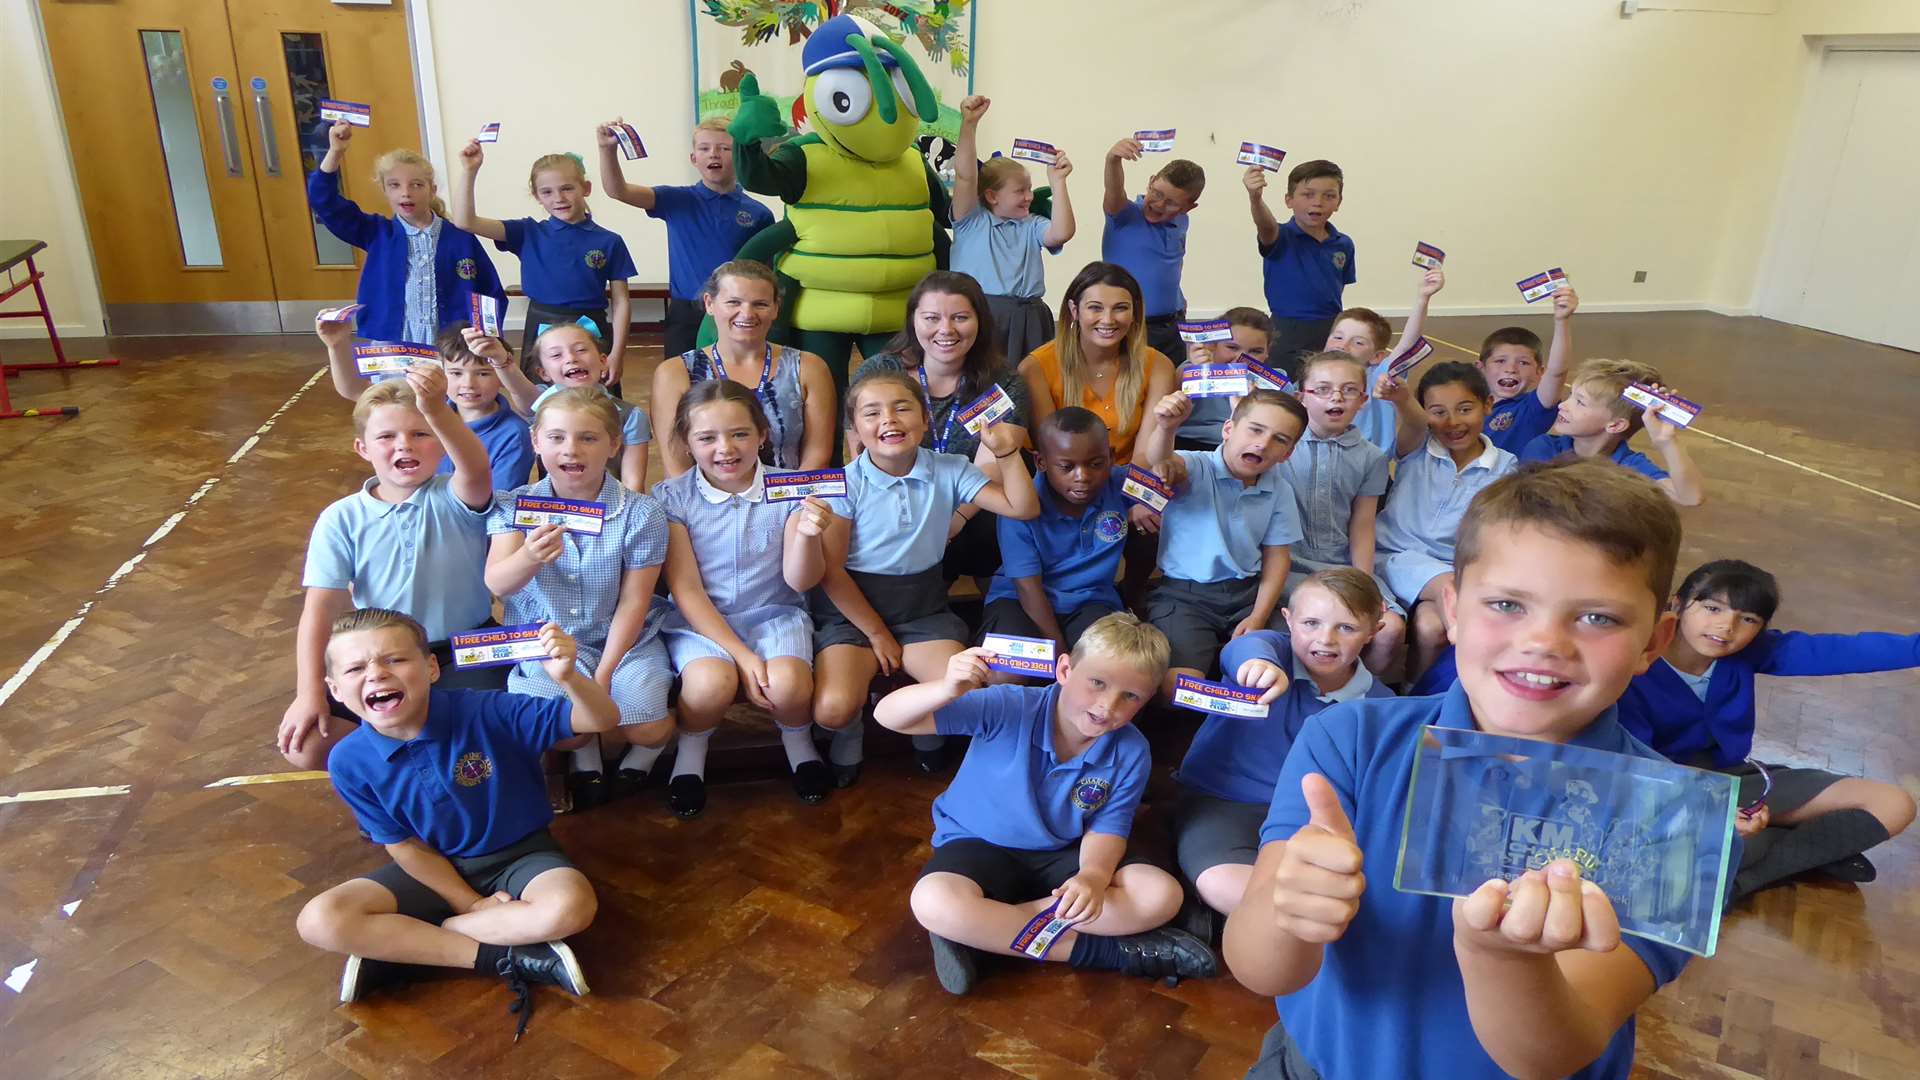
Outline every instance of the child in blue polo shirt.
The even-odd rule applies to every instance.
[[[485,516],[493,501],[491,471],[484,447],[448,404],[446,376],[439,365],[423,363],[409,369],[404,379],[370,384],[354,407],[355,450],[375,471],[360,489],[323,509],[311,534],[302,582],[306,594],[296,636],[296,696],[283,715],[277,738],[278,749],[299,769],[324,769],[331,749],[352,728],[354,713],[328,697],[324,679],[327,630],[334,619],[359,606],[399,610],[423,624],[436,652],[452,663],[445,641],[451,635],[489,622],[492,601],[482,575],[486,547]],[[455,675],[461,688],[497,688],[505,681],[491,668]],[[443,453],[455,462],[452,475],[436,473]]]
[[[1354,241],[1334,227],[1330,217],[1341,208],[1345,176],[1334,162],[1314,159],[1295,166],[1288,175],[1284,202],[1293,214],[1285,224],[1279,222],[1265,203],[1268,170],[1249,165],[1243,176],[1262,260],[1265,294],[1275,326],[1275,355],[1290,372],[1307,353],[1320,349],[1342,308],[1343,287],[1356,281]]]
[[[1148,619],[1167,634],[1173,654],[1166,684],[1168,695],[1178,673],[1206,677],[1223,642],[1275,623],[1290,564],[1290,547],[1303,538],[1291,488],[1276,467],[1291,454],[1309,419],[1299,400],[1279,391],[1255,390],[1240,399],[1222,430],[1221,447],[1212,451],[1172,451],[1174,433],[1191,411],[1191,399],[1179,390],[1160,400],[1134,454],[1137,461],[1160,461],[1172,453],[1184,463],[1187,479],[1161,513],[1158,565],[1163,576],[1147,599]]]
[[[614,472],[628,489],[644,494],[652,430],[647,411],[625,400],[605,384],[606,363],[594,338],[583,326],[567,323],[550,327],[534,341],[532,352],[518,365],[513,364],[511,354],[500,339],[486,336],[481,330],[469,327],[464,333],[469,349],[484,358],[499,376],[503,390],[517,412],[530,420],[548,397],[566,388],[590,388],[609,398],[620,419],[621,451]],[[546,380],[545,386],[534,382],[527,374],[529,364]]]
[[[874,677],[900,671],[923,680],[937,677],[968,636],[966,624],[951,611],[942,567],[957,508],[971,503],[1004,518],[1030,519],[1039,512],[1039,499],[1020,455],[1020,436],[1006,424],[993,423],[981,430],[980,444],[1000,462],[1001,480],[991,480],[967,458],[921,447],[929,419],[924,391],[913,374],[881,368],[857,379],[846,395],[846,422],[864,448],[846,470],[847,495],[827,500],[835,515],[825,535],[826,565],[822,585],[809,596],[814,621],[815,679],[813,710],[815,722],[836,734],[829,754],[838,787],[853,784],[863,759],[860,719]],[[941,742],[929,734],[916,743],[923,771],[935,771]]]
[[[1571,357],[1571,319],[1578,306],[1578,296],[1571,286],[1561,286],[1553,295],[1554,334],[1542,369],[1540,338],[1531,330],[1518,326],[1502,327],[1485,337],[1476,363],[1489,382],[1494,404],[1484,428],[1495,446],[1516,454],[1535,438],[1547,432],[1553,423]]]
[[[392,150],[375,163],[374,180],[394,215],[390,217],[367,213],[341,193],[338,169],[354,128],[344,120],[329,127],[329,150],[307,180],[308,201],[317,218],[338,239],[367,252],[356,291],[358,332],[364,339],[431,343],[443,327],[469,318],[473,294],[489,295],[504,308],[506,297],[494,267],[478,238],[445,220],[446,211],[435,193],[433,165],[413,150]]]
[[[1756,674],[1782,677],[1854,674],[1920,668],[1920,634],[1816,634],[1768,629],[1781,595],[1772,574],[1740,560],[1715,560],[1689,573],[1671,600],[1680,628],[1662,658],[1633,680],[1620,704],[1622,725],[1674,762],[1731,773],[1741,778],[1740,805],[1760,807],[1741,821],[1750,834],[1733,887],[1738,897],[1811,871],[1846,881],[1871,882],[1878,874],[1863,852],[1903,831],[1915,818],[1915,800],[1898,786],[1816,769],[1756,763],[1751,755],[1756,724]]]
[[[331,888],[305,904],[296,922],[303,940],[321,949],[348,954],[339,999],[348,1004],[405,975],[407,964],[451,968],[504,977],[516,995],[517,1041],[531,1013],[528,983],[549,983],[577,996],[589,993],[583,971],[564,938],[586,930],[596,912],[595,892],[552,838],[540,756],[558,741],[611,728],[619,714],[603,689],[577,671],[574,639],[550,622],[541,629],[542,666],[565,692],[546,700],[499,692],[434,690],[440,671],[420,624],[397,611],[362,608],[333,622],[325,652],[327,686],[364,722],[336,746],[330,779],[369,841],[383,846],[392,861],[377,871]]]
[[[1174,777],[1182,786],[1174,833],[1178,865],[1202,901],[1214,911],[1229,915],[1240,903],[1259,848],[1259,833],[1286,755],[1307,718],[1335,703],[1361,698],[1393,696],[1359,661],[1385,610],[1382,596],[1370,575],[1347,566],[1316,571],[1296,590],[1282,614],[1287,631],[1256,630],[1230,641],[1220,655],[1222,674],[1240,686],[1261,690],[1269,715],[1260,719],[1208,714]]]
[[[1646,670],[1674,635],[1674,616],[1664,608],[1682,533],[1676,509],[1650,481],[1604,463],[1575,460],[1505,476],[1477,496],[1460,526],[1458,579],[1444,594],[1461,680],[1441,697],[1350,700],[1308,719],[1288,754],[1261,832],[1262,847],[1240,904],[1227,921],[1223,950],[1234,976],[1257,993],[1275,995],[1279,1015],[1250,1078],[1389,1080],[1441,1074],[1453,1080],[1530,1076],[1625,1080],[1633,1066],[1634,1012],[1662,985],[1677,977],[1691,957],[1677,948],[1621,933],[1612,904],[1569,858],[1484,884],[1463,900],[1401,892],[1390,885],[1399,856],[1413,763],[1423,727],[1434,724],[1657,760],[1617,720],[1615,704],[1633,676]],[[1518,844],[1538,819],[1501,814]]]
[[[689,160],[701,178],[697,184],[681,186],[631,184],[624,179],[615,128],[619,119],[597,127],[601,188],[608,196],[647,211],[650,217],[666,223],[670,294],[665,313],[665,355],[672,358],[693,350],[705,313],[701,290],[715,269],[734,259],[744,243],[775,220],[770,210],[739,187],[736,179],[733,142],[726,117],[713,116],[700,121],[694,129]]]
[[[1368,371],[1365,361],[1347,352],[1332,350],[1314,354],[1303,362],[1299,373],[1301,400],[1310,418],[1305,433],[1280,469],[1291,487],[1303,535],[1291,552],[1291,566],[1283,599],[1316,571],[1341,566],[1357,567],[1370,574],[1374,565],[1379,504],[1388,487],[1388,454],[1363,436],[1356,423],[1367,397],[1365,390]],[[1389,598],[1364,654],[1369,671],[1386,672],[1405,639],[1404,611]]]
[[[474,182],[485,157],[480,142],[472,139],[460,152],[460,172],[453,195],[454,220],[475,234],[494,240],[497,248],[514,254],[521,259],[521,287],[529,301],[523,329],[522,352],[532,353],[535,341],[549,326],[576,324],[587,328],[605,359],[604,382],[618,391],[623,372],[626,342],[631,322],[628,279],[637,273],[622,237],[592,221],[586,201],[593,189],[577,154],[548,154],[536,159],[529,173],[529,191],[550,217],[537,221],[531,217],[501,221],[477,215],[474,200]]]
[[[1206,185],[1203,167],[1190,160],[1176,158],[1152,176],[1142,197],[1130,199],[1126,191],[1125,162],[1139,160],[1144,152],[1138,139],[1122,138],[1108,151],[1104,164],[1102,261],[1122,266],[1139,281],[1144,311],[1134,313],[1136,318],[1145,316],[1147,344],[1171,359],[1185,353],[1176,324],[1185,315],[1186,301],[1181,285],[1190,212],[1195,209]]]
[[[1184,361],[1179,365],[1175,378],[1183,377],[1189,369],[1199,365],[1236,363],[1245,358],[1264,364],[1270,364],[1273,324],[1264,311],[1250,307],[1234,307],[1219,316],[1231,327],[1231,338],[1222,341],[1187,344]],[[1233,400],[1227,397],[1209,397],[1194,400],[1192,412],[1176,432],[1175,449],[1207,451],[1220,445],[1222,425],[1230,418]]]
[[[528,425],[501,396],[501,368],[508,367],[475,354],[466,346],[466,322],[457,322],[443,329],[433,341],[441,356],[450,398],[459,416],[480,440],[488,455],[495,490],[506,490],[526,483],[534,463]],[[327,347],[331,380],[336,392],[348,400],[357,400],[369,380],[358,375],[352,351],[353,334],[349,323],[316,320],[316,333]],[[454,463],[450,457],[441,459],[438,472],[451,475]],[[404,378],[399,373],[384,378]],[[372,381],[385,381],[376,375]]]
[[[1395,480],[1378,520],[1374,574],[1388,585],[1390,594],[1408,611],[1411,628],[1406,678],[1416,681],[1446,645],[1446,628],[1439,611],[1441,591],[1452,583],[1456,530],[1475,494],[1516,467],[1515,456],[1493,445],[1482,429],[1492,404],[1485,378],[1474,365],[1445,361],[1430,368],[1418,383],[1419,412],[1404,405],[1405,387],[1385,380],[1379,389],[1403,410]]]
[[[1703,478],[1677,437],[1681,429],[1654,410],[1644,410],[1621,395],[1629,385],[1637,382],[1664,390],[1658,370],[1636,361],[1592,358],[1577,365],[1569,382],[1569,397],[1559,405],[1551,432],[1529,442],[1517,455],[1520,462],[1552,460],[1561,456],[1604,457],[1654,480],[1678,505],[1692,507],[1705,502]],[[1628,447],[1629,438],[1641,426],[1666,463],[1665,469]]]
[[[1033,214],[1034,187],[1022,161],[998,156],[982,165],[977,158],[977,127],[991,103],[985,96],[971,95],[960,102],[961,123],[954,162],[952,270],[975,278],[984,292],[1006,357],[1016,364],[1034,349],[1055,338],[1055,319],[1045,302],[1043,251],[1057,255],[1075,233],[1076,226],[1066,184],[1073,167],[1064,150],[1045,168],[1052,198],[1050,215]]]
[[[1038,516],[1030,520],[998,519],[1002,566],[987,590],[981,633],[1047,638],[1055,642],[1056,654],[1069,650],[1091,623],[1123,607],[1115,583],[1127,537],[1130,502],[1121,494],[1121,478],[1113,473],[1107,427],[1095,413],[1075,405],[1052,412],[1035,430]]]
[[[1091,625],[1071,652],[1057,657],[1055,683],[1047,686],[992,686],[983,648],[952,655],[941,678],[893,692],[875,707],[875,719],[898,732],[972,736],[972,743],[951,785],[933,804],[933,851],[909,900],[916,920],[930,932],[935,970],[942,987],[956,995],[969,993],[976,978],[974,950],[995,955],[1024,955],[1012,945],[1031,921],[1071,920],[1042,957],[1088,969],[1191,978],[1217,974],[1217,958],[1207,944],[1165,925],[1179,907],[1180,886],[1168,873],[1147,863],[1125,861],[1127,839],[1152,766],[1147,740],[1131,723],[1159,686],[1169,656],[1165,636],[1128,613],[1110,613]]]

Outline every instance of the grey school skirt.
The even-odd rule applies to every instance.
[[[947,640],[964,643],[968,637],[966,625],[948,606],[948,585],[939,563],[924,571],[907,575],[873,574],[849,570],[849,575],[897,641],[902,646],[921,642]],[[814,622],[814,646],[816,654],[833,645],[870,646],[869,638],[833,604],[821,587],[809,592],[808,603]]]
[[[1041,297],[1029,298],[989,295],[987,301],[995,326],[1003,341],[1008,364],[1017,365],[1033,350],[1054,339],[1056,331],[1054,315]]]

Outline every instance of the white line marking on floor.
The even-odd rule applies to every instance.
[[[0,805],[20,803],[53,801],[118,796],[130,794],[130,785],[105,786],[56,789],[22,792],[10,795],[0,795]]]
[[[207,478],[186,500],[181,509],[164,520],[142,544],[138,552],[120,565],[94,594],[95,598],[111,591],[144,560],[151,548],[168,535],[197,503],[221,481],[221,475],[216,474]],[[89,598],[0,688],[0,707],[4,705],[79,627],[89,614],[96,601]],[[257,445],[261,439],[328,371],[321,367],[264,422],[259,426],[223,464],[222,471],[232,467]]]
[[[1822,478],[1878,497],[1916,511],[1920,511],[1920,504],[1823,471],[1726,437],[1698,428],[1689,427],[1688,431]],[[1478,357],[1478,352],[1429,334],[1424,334],[1426,340],[1451,348],[1469,356]]]

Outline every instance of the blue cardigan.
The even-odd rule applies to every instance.
[[[1714,663],[1704,703],[1671,665],[1659,660],[1644,674],[1633,679],[1619,704],[1619,719],[1629,732],[1668,758],[1681,762],[1707,753],[1718,768],[1742,762],[1751,752],[1756,716],[1755,675],[1794,676],[1857,674],[1920,667],[1920,636],[1881,633],[1813,634],[1767,630],[1744,650]]]
[[[401,341],[405,332],[405,291],[408,266],[408,244],[404,226],[394,218],[367,213],[340,193],[338,174],[315,169],[308,177],[308,203],[328,230],[343,241],[367,252],[355,300],[364,306],[357,316],[359,336],[376,341]],[[478,238],[443,220],[435,247],[437,329],[471,319],[471,296],[476,292],[494,297],[506,312],[506,296],[494,267]]]

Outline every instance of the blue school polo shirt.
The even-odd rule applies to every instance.
[[[488,545],[484,520],[492,505],[476,510],[465,505],[453,491],[451,476],[434,476],[401,504],[385,503],[371,494],[379,479],[370,477],[360,490],[324,508],[311,534],[303,578],[303,588],[349,589],[355,608],[388,608],[405,613],[421,623],[431,641],[484,624],[490,616],[492,599],[483,577]]]
[[[1512,398],[1496,401],[1485,422],[1484,432],[1497,448],[1517,454],[1533,440],[1547,434],[1557,416],[1557,407],[1543,404],[1535,391],[1529,391]]]
[[[1277,466],[1266,471],[1250,487],[1229,472],[1221,448],[1208,451],[1176,451],[1188,467],[1188,479],[1161,514],[1159,566],[1165,576],[1201,584],[1259,576],[1262,569],[1262,548],[1294,545],[1303,538],[1292,490]]]
[[[1184,786],[1203,795],[1244,804],[1267,805],[1272,801],[1276,782],[1288,752],[1307,719],[1331,705],[1363,697],[1390,698],[1394,693],[1374,678],[1364,665],[1356,664],[1355,673],[1342,688],[1323,695],[1292,651],[1289,634],[1280,631],[1256,630],[1231,641],[1220,654],[1221,669],[1229,683],[1242,664],[1250,660],[1265,660],[1291,673],[1288,690],[1269,707],[1267,717],[1258,719],[1209,713],[1174,777]]]
[[[1275,318],[1315,320],[1332,319],[1342,310],[1343,287],[1356,281],[1354,241],[1327,222],[1327,239],[1318,241],[1290,218],[1281,224],[1274,243],[1257,247],[1262,258],[1264,290],[1270,312]]]
[[[1102,603],[1119,611],[1122,605],[1115,581],[1128,532],[1128,502],[1121,492],[1123,479],[1117,472],[1077,517],[1068,513],[1044,475],[1034,480],[1042,511],[1035,519],[1024,521],[1001,516],[997,525],[1003,567],[992,579],[985,600],[1019,599],[1016,579],[1037,576],[1056,615],[1063,617],[1090,603]]]
[[[1385,495],[1388,485],[1388,453],[1369,441],[1355,426],[1331,438],[1320,438],[1308,427],[1289,457],[1276,467],[1291,488],[1304,536],[1291,553],[1295,558],[1338,565],[1348,564],[1352,558],[1350,530],[1354,501],[1360,497]]]
[[[1151,768],[1147,738],[1131,725],[1097,737],[1072,759],[1062,762],[1055,755],[1053,726],[1061,686],[1055,682],[1044,687],[1003,685],[973,690],[935,713],[936,728],[941,735],[972,735],[972,741],[952,784],[932,804],[935,848],[957,839],[976,838],[1008,849],[1054,850],[1078,844],[1088,832],[1127,837]]]
[[[1452,562],[1459,523],[1475,494],[1516,467],[1515,456],[1496,447],[1482,435],[1483,453],[1463,469],[1457,469],[1450,455],[1433,438],[1400,459],[1393,486],[1378,517],[1376,543],[1378,551],[1385,554],[1416,550],[1441,561]]]
[[[447,691],[431,690],[427,721],[418,736],[403,742],[386,736],[364,721],[338,743],[327,761],[331,782],[357,818],[362,833],[374,843],[389,845],[415,837],[444,856],[466,858],[503,850],[546,826],[552,819],[542,768],[542,754],[557,742],[572,737],[570,700],[490,691]]]
[[[1518,462],[1544,462],[1575,454],[1574,439],[1570,436],[1546,434],[1531,440],[1518,454]],[[1670,474],[1645,455],[1630,449],[1626,440],[1622,439],[1607,455],[1616,463],[1656,481],[1667,478]]]
[[[1118,213],[1107,215],[1102,239],[1102,260],[1121,265],[1137,278],[1142,290],[1146,317],[1168,316],[1184,310],[1186,306],[1181,280],[1189,223],[1188,215],[1182,214],[1162,224],[1151,224],[1144,216],[1144,196],[1136,198]]]
[[[1052,223],[1048,217],[1033,215],[1020,219],[1001,219],[982,205],[954,225],[950,262],[952,270],[972,276],[987,295],[1038,299],[1046,292],[1042,250],[1060,251],[1044,248],[1044,238]]]
[[[1439,697],[1363,699],[1329,709],[1306,721],[1281,771],[1260,837],[1262,845],[1291,838],[1310,818],[1299,786],[1306,773],[1317,772],[1328,780],[1353,824],[1367,870],[1367,887],[1358,912],[1340,940],[1325,947],[1321,970],[1305,988],[1275,1000],[1282,1021],[1306,1060],[1325,1078],[1393,1080],[1442,1072],[1450,1078],[1505,1078],[1474,1036],[1453,944],[1452,899],[1399,892],[1391,886],[1398,861],[1413,761],[1422,726],[1475,727],[1466,692],[1458,684]],[[1663,761],[1621,727],[1611,706],[1570,741],[1572,745]],[[1635,1022],[1629,1017],[1594,1064],[1572,1075],[1577,1078],[1627,1078],[1632,1064]],[[1690,957],[1686,952],[1634,936],[1620,940],[1646,964],[1658,987],[1677,977]]]
[[[920,449],[908,474],[897,478],[881,469],[863,452],[846,468],[848,496],[825,500],[835,513],[851,521],[852,531],[846,569],[870,574],[905,575],[923,572],[944,559],[952,513],[960,505],[970,503],[989,482],[987,477],[967,458]]]
[[[494,412],[467,423],[488,452],[494,490],[511,490],[527,483],[535,460],[528,423],[514,412],[501,398]],[[451,475],[455,467],[449,455],[443,458],[437,472],[443,475]]]
[[[607,283],[626,280],[638,273],[621,236],[595,223],[590,215],[575,224],[551,217],[537,221],[531,218],[504,220],[505,238],[495,246],[518,256],[521,262],[521,287],[531,301],[563,308],[598,309],[607,305]]]
[[[671,297],[696,302],[708,277],[717,266],[733,259],[747,240],[775,220],[770,210],[737,186],[730,192],[718,192],[702,182],[694,185],[653,187],[655,202],[647,215],[666,223]]]

